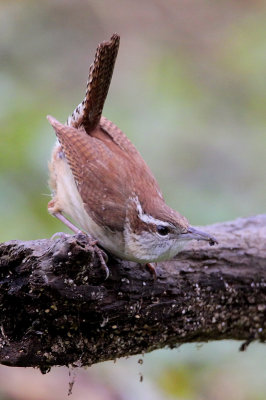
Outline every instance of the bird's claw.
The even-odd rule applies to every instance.
[[[58,232],[54,233],[51,237],[52,241],[53,240],[57,238],[61,238],[65,239],[69,237],[70,235],[71,237],[71,235],[64,232]]]
[[[91,236],[84,232],[80,231],[81,234],[86,235],[88,242],[88,244],[94,248],[94,250],[98,257],[100,262],[101,267],[105,272],[106,275],[105,280],[108,279],[109,275],[109,269],[106,264],[108,260],[108,257],[106,253],[101,249],[97,246],[97,240],[96,240]]]
[[[105,280],[107,280],[109,276],[109,269],[106,264],[107,260],[108,262],[108,257],[106,253],[97,246],[95,246],[94,249],[100,261],[101,267],[105,272],[106,276],[105,275]]]
[[[154,281],[157,279],[157,275],[155,266],[151,263],[146,263],[146,265],[145,265],[147,269],[153,277]]]
[[[97,241],[93,237],[82,231],[79,231],[75,234],[85,236],[89,245],[94,248],[94,250],[98,257],[100,262],[101,268],[105,271],[106,277],[105,275],[105,280],[108,279],[109,275],[109,269],[106,264],[108,261],[108,257],[106,253],[101,249],[97,246]],[[68,234],[64,232],[56,232],[56,233],[52,235],[51,239],[53,240],[57,238],[57,237],[65,239],[73,235]]]

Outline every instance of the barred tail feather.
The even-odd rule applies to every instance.
[[[111,81],[112,75],[118,51],[120,39],[119,35],[113,34],[109,41],[106,41],[99,44],[97,48],[94,61],[90,67],[85,98],[76,108],[67,121],[67,125],[77,128],[83,126],[88,133],[94,129],[98,124],[100,120],[105,101]]]

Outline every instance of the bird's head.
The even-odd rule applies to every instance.
[[[126,252],[132,254],[132,260],[140,262],[152,262],[168,260],[172,259],[176,254],[182,250],[186,242],[193,240],[197,240],[208,241],[211,246],[218,241],[212,236],[189,225],[187,219],[177,212],[169,207],[162,201],[158,202],[150,213],[143,208],[137,196],[131,202],[127,215],[127,219],[124,232]]]

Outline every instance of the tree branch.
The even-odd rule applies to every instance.
[[[12,366],[38,366],[44,371],[53,365],[87,365],[128,355],[146,352],[167,346],[174,347],[182,343],[227,339],[243,340],[246,344],[254,340],[266,341],[266,215],[206,226],[205,230],[217,237],[220,245],[211,247],[198,243],[179,254],[177,260],[158,264],[156,282],[144,267],[134,263],[109,258],[110,278],[105,281],[96,256],[83,235],[72,236],[55,240],[45,239],[26,242],[14,241],[0,244],[0,363]]]

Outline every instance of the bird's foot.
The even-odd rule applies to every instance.
[[[105,280],[108,279],[109,275],[109,269],[106,264],[108,261],[108,257],[106,253],[101,249],[97,246],[97,241],[93,237],[86,233],[80,230],[75,233],[77,236],[80,235],[84,237],[85,235],[88,245],[92,247],[93,247],[94,252],[96,253],[99,259],[101,268],[105,271]],[[66,239],[73,235],[62,232],[57,232],[50,238],[52,239],[59,238]]]
[[[98,257],[100,261],[101,268],[105,271],[105,280],[107,280],[109,276],[109,268],[107,266],[108,257],[106,253],[95,244],[94,246],[94,250]]]
[[[100,248],[97,245],[98,242],[92,236],[85,232],[81,231],[80,231],[76,234],[79,235],[85,236],[89,245],[89,246],[93,247],[94,252],[96,253],[99,259],[101,268],[105,271],[105,280],[108,279],[109,275],[109,268],[107,267],[108,257],[106,253]]]
[[[76,234],[80,235],[85,236],[89,245],[89,246],[93,247],[94,252],[96,253],[99,259],[101,268],[105,271],[105,280],[108,279],[109,275],[109,268],[107,267],[108,257],[106,253],[100,248],[97,245],[98,242],[90,235],[89,234],[82,231],[80,231]]]
[[[58,232],[54,233],[51,237],[52,241],[53,240],[57,238],[67,239],[70,235],[71,237],[71,235],[64,232]]]

